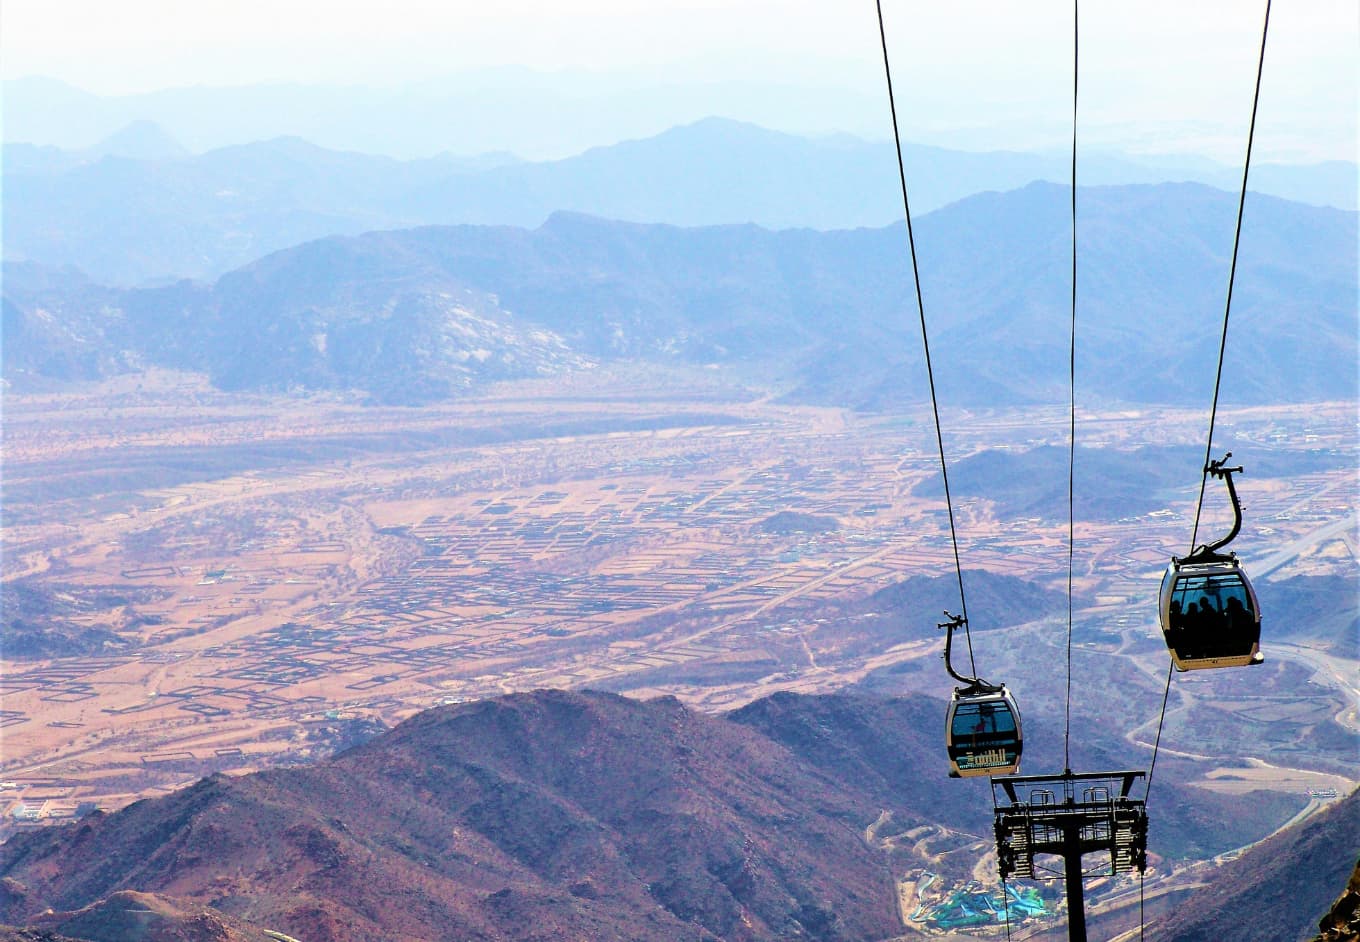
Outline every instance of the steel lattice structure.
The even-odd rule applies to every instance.
[[[1076,773],[1067,771],[1057,776],[1010,776],[993,778],[994,821],[1001,880],[1014,876],[1034,878],[1036,854],[1049,854],[1064,857],[1071,940],[1085,940],[1084,902],[1082,883],[1082,857],[1087,853],[1109,852],[1112,874],[1145,869],[1148,820],[1144,800],[1129,797],[1134,781],[1145,776],[1143,771]],[[1009,804],[996,803],[996,787],[1000,785]]]

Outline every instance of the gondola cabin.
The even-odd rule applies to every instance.
[[[1160,594],[1160,622],[1175,667],[1180,671],[1253,665],[1263,663],[1259,645],[1261,628],[1260,608],[1250,582],[1234,555],[1200,555],[1172,560],[1163,579]]]
[[[992,688],[955,688],[946,722],[947,750],[950,766],[949,777],[993,776],[1014,774],[1018,771],[1022,749],[1022,735],[1020,714],[1011,694],[1003,686]]]

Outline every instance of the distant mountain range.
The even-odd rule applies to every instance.
[[[650,136],[712,115],[811,136],[839,132],[883,140],[891,138],[891,125],[881,68],[870,47],[849,59],[799,59],[767,70],[760,54],[744,63],[740,78],[668,62],[628,69],[587,67],[546,71],[527,67],[460,68],[455,55],[446,73],[421,81],[362,79],[343,84],[281,82],[230,86],[200,84],[128,94],[94,94],[52,77],[30,76],[3,80],[4,139],[82,149],[138,120],[155,121],[193,152],[296,134],[329,148],[410,158],[449,152],[509,151],[536,159],[565,157],[599,145]],[[898,102],[906,138],[971,150],[1062,150],[1071,130],[1060,97],[1050,98],[1032,81],[960,85],[927,67],[899,83]],[[1082,144],[1090,152],[1116,152],[1134,147],[1145,153],[1173,154],[1215,139],[1232,141],[1235,160],[1246,117],[1239,106],[1193,118],[1162,107],[1154,120],[1100,119],[1102,93],[1089,100],[1083,91]],[[1315,153],[1353,160],[1356,118],[1345,109],[1345,97],[1310,97],[1307,111],[1281,115],[1282,98],[1268,107],[1258,145],[1277,153]],[[1116,106],[1125,89],[1110,89]]]
[[[54,266],[75,265],[100,282],[128,285],[154,280],[215,277],[268,253],[315,238],[429,224],[479,224],[536,227],[559,209],[627,221],[695,226],[754,223],[769,228],[839,229],[887,225],[902,216],[896,164],[891,145],[850,137],[806,138],[712,117],[647,138],[592,149],[561,161],[525,162],[503,154],[404,161],[318,147],[294,136],[230,146],[191,156],[159,126],[140,120],[90,149],[70,151],[11,142],[4,148],[4,258]],[[921,214],[979,192],[1010,190],[1037,180],[1065,182],[1071,173],[1066,155],[1011,152],[967,152],[910,144],[903,149],[913,210]],[[1136,159],[1092,153],[1079,167],[1083,186],[1194,181],[1232,190],[1240,185],[1240,171],[1200,159]],[[1339,162],[1299,166],[1258,164],[1251,175],[1253,190],[1304,202],[1356,209],[1357,166]]]
[[[1079,479],[1099,484],[1076,495],[1076,519],[1110,523],[1166,509],[1171,501],[1184,498],[1186,481],[1197,482],[1204,458],[1203,446],[1151,445],[1129,450],[1077,446],[1074,470]],[[957,501],[972,498],[994,501],[998,514],[1009,519],[1036,517],[1055,522],[1067,518],[1067,472],[1069,453],[1065,447],[1042,446],[1029,449],[984,450],[957,461],[950,469],[951,494]],[[1278,477],[1348,469],[1355,459],[1349,454],[1317,451],[1300,454],[1256,446],[1250,455],[1237,455],[1249,465],[1250,477]],[[943,498],[943,479],[933,476],[917,485],[913,492],[919,497]],[[1229,503],[1220,484],[1209,495],[1208,507],[1221,506],[1223,519],[1230,519]],[[1319,611],[1310,613],[1313,628],[1332,620]]]
[[[222,389],[360,389],[385,402],[416,403],[446,397],[493,379],[552,374],[625,359],[713,365],[775,376],[791,400],[889,410],[927,394],[904,226],[827,232],[735,226],[681,229],[557,213],[538,229],[469,226],[420,228],[314,241],[268,256],[215,281],[130,290],[95,285],[76,271],[10,264],[4,275],[4,379],[16,390],[158,365],[205,372]],[[1077,383],[1082,400],[1205,405],[1212,392],[1237,201],[1234,195],[1194,184],[1083,188],[1081,197]],[[1069,190],[1040,182],[1012,192],[980,194],[919,218],[916,237],[937,385],[945,404],[996,405],[1066,402],[1070,245]],[[1357,214],[1254,195],[1248,202],[1224,375],[1224,402],[1244,403],[1356,398]]]
[[[856,134],[885,136],[890,130],[886,101],[875,81],[867,95],[836,81],[799,87],[776,81],[715,79],[677,82],[662,75],[590,70],[541,72],[529,68],[505,67],[464,71],[428,81],[384,86],[276,84],[179,87],[128,95],[97,95],[52,78],[34,76],[3,81],[5,140],[83,149],[136,121],[155,121],[194,153],[295,134],[331,149],[409,158],[448,152],[464,154],[509,150],[535,159],[555,159],[621,140],[645,138],[712,115],[815,135],[831,127]],[[1009,115],[1025,132],[1017,137],[1029,147],[1036,128]]]
[[[130,910],[146,910],[145,923],[200,922],[200,935],[156,938],[256,939],[263,929],[315,942],[380,938],[546,940],[569,938],[652,940],[865,940],[890,938],[900,929],[893,875],[920,866],[959,884],[970,879],[977,858],[969,843],[990,841],[990,809],[979,786],[946,779],[940,735],[944,703],[926,698],[776,695],[720,717],[697,713],[669,697],[643,702],[600,693],[539,691],[430,710],[319,765],[234,777],[214,775],[180,791],[66,826],[21,831],[0,846],[0,921],[97,941],[125,939]],[[1180,839],[1227,848],[1223,822],[1238,819],[1244,798],[1221,795],[1162,777],[1156,814]],[[1277,914],[1275,924],[1316,922],[1345,883],[1330,877],[1350,831],[1307,830],[1308,847],[1327,858],[1326,869],[1285,880],[1318,884],[1305,905]],[[1078,743],[1076,761],[1092,758]],[[918,839],[949,836],[918,847]]]

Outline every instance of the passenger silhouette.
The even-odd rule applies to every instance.
[[[1229,635],[1234,646],[1240,648],[1244,653],[1249,650],[1251,645],[1259,643],[1259,626],[1250,611],[1235,596],[1228,599],[1225,608],[1225,618],[1228,623]]]
[[[996,732],[996,722],[991,710],[984,709],[979,712],[977,720],[974,725],[972,733],[975,745],[979,739]]]
[[[1172,599],[1169,605],[1168,627],[1165,633],[1167,645],[1179,655],[1184,641],[1185,617],[1181,609],[1180,600]]]
[[[1222,617],[1208,596],[1201,596],[1196,630],[1202,657],[1221,656],[1224,638],[1224,625]]]
[[[1195,602],[1190,602],[1186,607],[1185,620],[1182,621],[1183,628],[1180,634],[1180,657],[1187,658],[1204,658],[1204,646],[1205,634],[1204,613],[1200,612],[1200,606]]]

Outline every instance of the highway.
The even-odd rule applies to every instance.
[[[1356,530],[1360,522],[1360,510],[1346,516],[1323,525],[1284,545],[1270,555],[1252,560],[1249,569],[1251,575],[1258,578],[1268,576],[1314,547],[1339,536],[1347,543],[1353,557],[1360,558],[1357,548]]]

